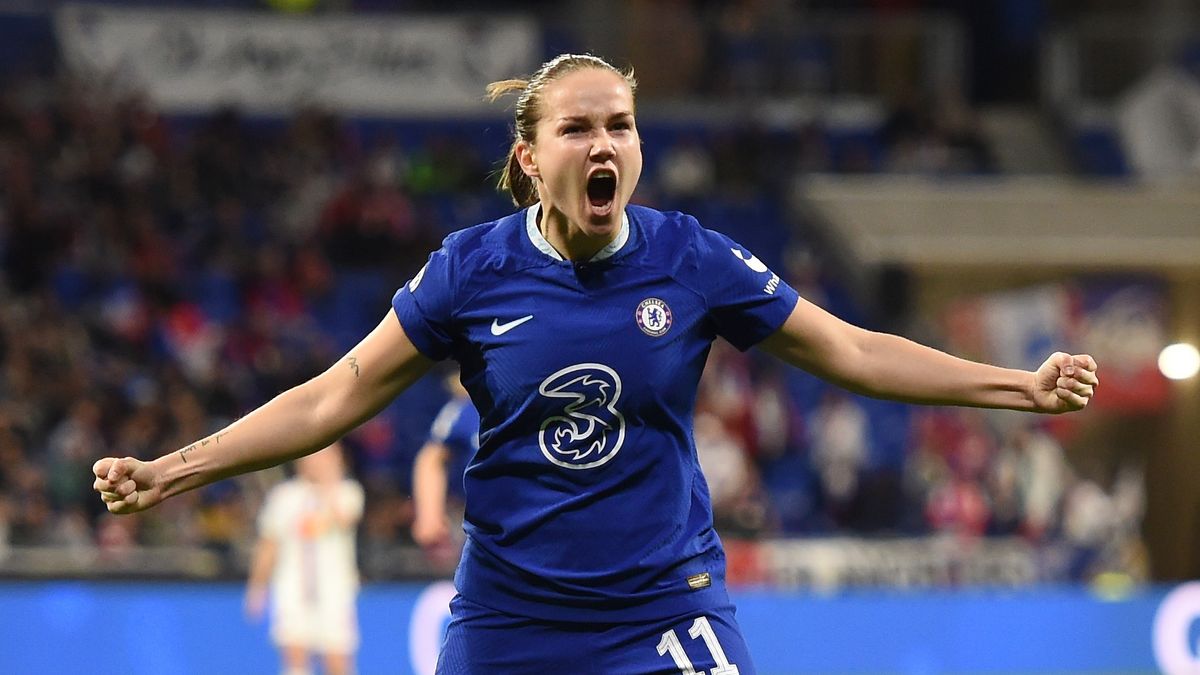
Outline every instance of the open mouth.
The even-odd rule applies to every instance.
[[[615,197],[617,183],[615,174],[609,170],[601,169],[593,173],[588,177],[587,186],[587,194],[588,200],[592,207],[600,212],[605,212],[611,207]]]

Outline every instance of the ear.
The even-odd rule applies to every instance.
[[[519,164],[525,174],[534,179],[540,178],[540,174],[538,170],[537,164],[532,145],[527,140],[518,140],[515,146],[515,153]]]

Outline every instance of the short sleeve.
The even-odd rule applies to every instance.
[[[459,458],[471,457],[478,448],[478,440],[480,421],[478,412],[470,401],[464,400],[458,410],[443,441],[445,445],[454,457]]]
[[[434,360],[441,360],[449,355],[453,339],[451,330],[454,292],[448,248],[444,246],[431,254],[427,262],[416,275],[397,290],[392,299],[392,305],[408,338],[421,353]]]
[[[281,503],[283,492],[282,483],[270,489],[264,499],[257,521],[257,525],[260,536],[269,539],[279,539],[283,535],[285,526],[281,521],[282,514]]]
[[[351,520],[355,522],[359,521],[363,514],[365,498],[364,491],[361,485],[356,480],[345,480],[343,483],[340,506],[344,513],[350,516]]]
[[[465,401],[461,399],[451,399],[441,409],[431,425],[428,439],[437,443],[445,443],[450,435],[455,422],[458,418]]]
[[[778,330],[794,309],[799,298],[798,293],[749,251],[724,235],[698,227],[696,236],[697,274],[695,282],[706,301],[710,315],[716,327],[716,332],[740,350],[745,351]]]

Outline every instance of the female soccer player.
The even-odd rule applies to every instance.
[[[366,338],[323,374],[280,395],[220,432],[150,462],[105,457],[94,464],[95,486],[113,513],[131,513],[212,481],[279,463],[323,447],[372,416],[439,359],[453,358],[481,417],[479,447],[465,474],[467,540],[456,577],[458,591],[439,663],[439,673],[754,673],[754,669],[724,586],[724,554],[713,527],[708,492],[696,458],[691,429],[696,385],[712,341],[720,335],[742,350],[758,344],[769,353],[856,392],[903,401],[1060,413],[1084,408],[1098,383],[1095,362],[1087,355],[1052,354],[1035,373],[965,361],[901,338],[851,326],[804,300],[750,252],[685,215],[629,205],[642,168],[632,77],[591,56],[563,55],[545,64],[530,79],[494,83],[489,94],[517,93],[515,137],[502,182],[522,209],[513,215],[451,234],[418,274],[394,295],[392,310]]]
[[[355,532],[363,510],[363,489],[358,482],[346,476],[341,444],[336,444],[296,460],[296,477],[274,486],[267,496],[259,516],[259,536],[247,585],[246,611],[254,619],[265,613],[268,597],[271,602],[271,638],[281,652],[284,675],[305,675],[311,673],[310,654],[320,654],[325,675],[348,675],[353,672],[354,655],[359,641],[355,603],[359,585],[355,551]]]
[[[414,515],[411,532],[414,541],[424,549],[436,563],[456,561],[458,552],[454,545],[447,515],[448,491],[451,481],[461,486],[462,468],[477,450],[479,441],[479,415],[459,381],[456,372],[453,377],[448,376],[445,382],[452,395],[450,400],[442,407],[431,426],[428,438],[413,461],[412,492]]]

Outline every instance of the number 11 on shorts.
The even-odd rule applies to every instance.
[[[717,639],[716,635],[706,616],[697,617],[688,632],[692,640],[702,637],[716,665],[711,671],[711,675],[739,675],[739,670],[736,665],[730,663]],[[699,675],[684,650],[680,640],[673,629],[662,634],[662,638],[657,647],[657,651],[660,656],[670,654],[676,665],[680,670],[682,675]]]

